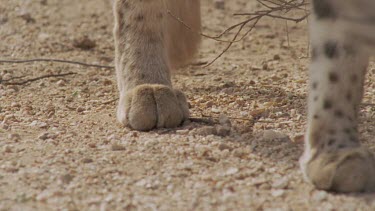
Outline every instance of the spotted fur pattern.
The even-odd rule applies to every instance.
[[[305,139],[305,151],[300,161],[302,169],[307,179],[319,188],[347,192],[370,190],[374,189],[375,178],[374,161],[373,155],[361,146],[359,142],[358,125],[358,112],[360,103],[362,99],[364,81],[370,55],[375,51],[375,1],[369,0],[313,0],[313,10],[311,18],[310,34],[312,45],[312,59],[310,69],[310,81],[308,105],[308,127]]]
[[[305,151],[300,160],[301,167],[306,179],[320,189],[348,192],[375,190],[375,161],[373,155],[358,142],[358,111],[363,93],[363,85],[369,57],[375,48],[375,0],[312,0],[313,6],[311,20],[312,58],[310,70],[310,87],[308,105],[308,127],[305,139]],[[186,28],[167,13],[172,13],[196,31],[200,29],[200,0],[115,0],[114,12],[115,20],[116,69],[120,98],[117,118],[126,126],[139,130],[147,130],[163,127],[175,127],[188,117],[188,109],[185,96],[178,90],[173,89],[170,78],[171,70],[188,62],[193,56],[199,44],[199,36]]]

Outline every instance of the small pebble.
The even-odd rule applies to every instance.
[[[3,147],[3,151],[6,153],[11,153],[12,151],[12,147],[8,145],[7,145]]]
[[[52,197],[52,193],[50,191],[46,190],[44,190],[44,191],[40,193],[36,196],[36,200],[39,201],[44,202],[48,200],[48,199]]]
[[[245,150],[240,148],[236,148],[238,149],[234,149],[233,152],[232,151],[234,157],[236,157],[241,158],[247,154]]]
[[[65,184],[66,184],[70,183],[73,179],[74,177],[73,176],[69,174],[64,174],[66,175],[62,175],[60,178],[61,181]]]
[[[16,102],[12,102],[11,105],[11,107],[18,108],[22,106],[20,104]]]
[[[108,86],[113,84],[112,81],[108,79],[104,79],[103,84],[104,86]]]
[[[219,123],[222,125],[228,126],[230,127],[231,126],[231,122],[228,116],[221,114],[219,117]]]
[[[44,122],[40,122],[39,125],[40,128],[47,128],[48,126],[48,124]]]
[[[274,197],[279,197],[283,195],[284,195],[285,191],[280,189],[281,190],[273,190],[271,191],[271,195]]]
[[[177,129],[176,134],[183,135],[188,135],[189,134],[189,130],[185,129],[186,130],[178,130]]]
[[[264,63],[262,67],[263,70],[268,70],[269,68],[267,63]]]
[[[280,55],[276,54],[277,55],[274,55],[273,59],[276,60],[280,60],[281,59]]]
[[[66,85],[65,81],[64,80],[60,80],[56,82],[57,85],[61,87]]]
[[[50,35],[46,33],[39,33],[38,38],[39,41],[41,42],[45,42],[49,39],[47,38],[50,38]]]
[[[215,127],[216,131],[215,135],[221,136],[224,137],[230,135],[231,129],[232,128],[228,126],[224,126],[218,125]]]
[[[112,151],[124,151],[126,148],[124,146],[117,144],[113,144],[111,147]]]
[[[38,139],[45,140],[47,140],[49,137],[49,133],[41,133],[43,134],[39,135]]]
[[[221,111],[221,110],[217,108],[213,108],[210,110],[214,113],[220,113]]]
[[[94,143],[90,143],[87,145],[91,148],[96,148],[96,144]]]
[[[239,172],[239,169],[237,168],[231,167],[233,168],[229,168],[225,173],[225,175],[229,176],[232,175],[233,175]]]
[[[8,140],[9,140],[13,141],[18,142],[21,138],[19,134],[12,133],[14,134],[9,134],[8,136]]]
[[[96,47],[96,43],[93,39],[92,41],[88,36],[84,36],[79,38],[78,38],[73,41],[73,46],[84,50],[89,50]]]
[[[228,149],[229,150],[233,150],[231,149],[233,148],[228,145],[224,143],[221,143],[218,148],[220,148],[218,149],[222,151]]]
[[[93,159],[89,158],[83,158],[82,161],[84,163],[92,163],[93,161]]]
[[[205,106],[207,107],[211,107],[215,104],[211,101],[209,101],[205,103]]]
[[[275,181],[274,182],[272,185],[273,188],[278,189],[283,189],[287,188],[289,182],[288,178],[282,178],[280,179],[279,179]]]
[[[12,78],[12,74],[8,73],[7,73],[3,75],[2,78],[4,80],[10,80]]]
[[[312,200],[320,202],[325,200],[325,198],[326,200],[328,196],[327,192],[323,191],[314,191],[313,195],[312,196]]]
[[[279,139],[283,140],[285,139],[289,139],[289,137],[285,134],[275,131],[271,130],[266,130],[264,131],[263,132],[263,138],[267,140],[272,140]]]
[[[197,128],[198,129],[194,130],[194,134],[204,136],[212,135],[216,134],[216,130],[215,127],[211,126],[203,126],[205,127]]]
[[[82,107],[79,107],[75,110],[80,113],[86,110]]]
[[[35,20],[28,11],[23,10],[19,15],[19,17],[20,17],[26,21],[28,23],[34,23],[35,21]]]
[[[225,9],[225,1],[223,0],[214,0],[214,5],[216,9],[221,9],[221,10]]]

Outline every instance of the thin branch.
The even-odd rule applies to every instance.
[[[0,84],[7,85],[24,85],[28,83],[33,82],[47,78],[60,77],[68,76],[69,75],[74,75],[78,73],[70,72],[69,73],[57,74],[50,74],[41,76],[34,78],[28,79],[18,82],[9,82],[0,80]]]
[[[170,16],[179,22],[185,27],[191,31],[196,33],[204,37],[220,42],[228,43],[228,45],[223,49],[221,53],[217,56],[210,62],[198,64],[192,64],[193,66],[202,65],[206,67],[211,65],[230,49],[234,43],[242,41],[255,27],[258,22],[264,17],[268,17],[290,21],[298,23],[308,18],[309,13],[306,12],[306,6],[309,4],[302,0],[256,0],[263,6],[268,10],[263,10],[252,13],[237,13],[233,16],[250,16],[250,17],[238,23],[231,26],[216,36],[212,36],[195,30],[187,24],[180,18],[175,15],[169,10],[166,11]],[[21,63],[44,62],[52,62],[72,64],[90,67],[109,69],[114,69],[114,66],[104,65],[90,64],[82,62],[57,59],[37,58],[32,59],[27,59],[23,60],[19,59],[16,60],[0,59],[0,63]],[[298,18],[294,18],[281,15],[276,15],[273,13],[282,12],[285,14],[289,12],[294,9],[301,10],[305,11],[305,15]],[[230,32],[238,27],[238,29],[231,40],[225,40],[221,39],[222,37]],[[243,30],[250,22],[253,22],[249,29],[241,36],[240,35]],[[7,84],[5,80],[1,80],[0,83]],[[6,80],[9,81],[16,79],[17,78]],[[15,83],[19,85],[21,84]]]
[[[255,27],[258,22],[264,17],[269,17],[289,21],[293,21],[298,23],[306,19],[310,15],[306,11],[306,5],[309,5],[303,0],[257,0],[258,3],[268,9],[259,11],[252,13],[237,13],[233,16],[251,16],[245,20],[235,24],[231,26],[218,35],[214,36],[209,35],[195,30],[187,24],[179,17],[175,15],[169,10],[166,11],[170,16],[176,20],[189,30],[198,34],[202,36],[216,41],[221,42],[229,43],[222,51],[219,55],[218,55],[210,62],[203,67],[206,67],[211,65],[216,61],[232,47],[233,43],[239,42],[243,40]],[[281,12],[285,14],[295,9],[305,11],[305,15],[301,17],[297,18],[289,17],[284,15],[280,15],[274,14]],[[220,39],[226,34],[237,28],[239,28],[231,40],[226,40]],[[249,29],[241,36],[239,36],[245,26],[251,22],[253,22]]]
[[[43,62],[54,62],[61,63],[74,64],[88,67],[103,68],[108,69],[112,69],[116,68],[114,66],[102,65],[90,64],[82,62],[77,61],[73,61],[58,59],[39,58],[33,58],[35,59],[30,59],[20,60],[22,59],[12,60],[0,59],[0,63],[24,63]]]
[[[235,120],[248,121],[252,122],[255,120],[252,118],[246,118],[236,117],[228,116],[228,119]],[[201,114],[203,115],[201,116],[208,118],[218,119],[221,117],[215,116],[210,116]]]
[[[16,76],[18,77],[14,77],[4,80],[0,80],[0,84],[2,82],[13,81],[13,80],[25,78],[27,76]]]
[[[207,38],[220,42],[230,42],[228,43],[238,42],[242,40],[242,38],[239,40],[227,40],[219,39],[234,29],[238,27],[243,27],[241,26],[245,25],[254,20],[257,20],[265,16],[281,19],[284,19],[297,22],[297,23],[305,19],[309,15],[299,18],[292,18],[274,15],[270,14],[280,11],[289,11],[292,9],[299,9],[304,10],[304,9],[300,7],[308,4],[303,1],[301,3],[293,4],[289,3],[291,2],[286,2],[282,0],[277,0],[284,3],[283,4],[285,5],[273,3],[280,6],[276,7],[266,7],[270,9],[268,10],[259,11],[255,13],[237,13],[233,15],[236,16],[247,16],[251,15],[256,17],[249,18],[239,23],[233,25],[229,27],[225,30],[219,34],[215,36],[209,35],[199,31],[196,31],[179,17],[178,17],[169,10],[167,10],[167,14],[168,14],[173,18],[180,23],[186,28],[193,32],[195,32],[200,35]],[[267,1],[265,0],[258,0],[258,2]],[[290,1],[293,2],[297,0],[295,0]]]
[[[101,68],[108,69],[112,69],[116,68],[114,66],[106,65],[99,65],[86,63],[77,61],[73,61],[60,59],[56,59],[38,58],[34,58],[30,59],[24,59],[26,60],[18,59],[0,59],[0,64],[3,63],[24,63],[43,62],[54,62],[61,63],[74,64],[88,67]],[[188,65],[195,66],[201,66],[206,64],[209,62],[194,62],[196,63],[191,63]],[[2,82],[9,81],[25,77],[26,76],[18,76],[20,77],[16,77],[5,80],[2,80]]]
[[[204,68],[209,66],[213,64],[216,61],[230,49],[234,42],[230,42],[232,43],[229,43],[225,49],[217,56],[210,62],[204,66],[203,66]],[[235,36],[233,37],[233,41],[235,41],[241,32],[242,30],[246,25],[246,23],[244,23],[239,29]],[[255,21],[253,25],[245,34],[240,40],[249,33],[253,29],[260,19],[259,19]]]
[[[100,103],[103,105],[105,105],[110,104],[119,100],[119,98],[117,98],[104,102]]]
[[[192,29],[192,27],[188,25],[180,18],[175,15],[169,10],[167,10],[167,14],[169,15],[181,24],[186,28],[190,30],[191,31],[195,32],[201,36],[214,40],[220,42],[231,42],[233,41],[229,41],[220,39],[222,36],[223,35],[213,36],[200,32],[198,32]]]
[[[292,21],[298,23],[306,19],[310,14],[308,13],[303,16],[298,18],[294,18],[277,15],[267,14],[263,14],[261,15],[269,17],[279,19],[290,21]],[[237,13],[233,15],[238,16],[253,15],[257,13],[255,13]]]

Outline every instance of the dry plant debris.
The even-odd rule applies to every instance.
[[[236,43],[219,60],[207,67],[194,65],[176,73],[173,79],[175,86],[187,94],[191,106],[192,120],[175,129],[156,130],[147,133],[132,131],[118,124],[115,117],[117,90],[113,68],[90,68],[62,63],[47,62],[19,63],[0,63],[0,80],[16,79],[15,82],[46,75],[74,72],[74,76],[45,78],[26,85],[0,85],[0,210],[310,210],[372,210],[375,204],[373,195],[338,195],[319,191],[303,181],[298,165],[303,145],[298,141],[304,132],[306,119],[307,44],[306,23],[289,24],[287,34],[284,20],[264,17],[253,32]],[[111,1],[91,0],[80,0],[17,1],[0,0],[0,36],[2,40],[0,51],[3,58],[60,58],[64,60],[81,61],[88,64],[108,64],[113,56]],[[204,18],[203,29],[208,34],[217,34],[247,17],[234,15],[258,10],[264,7],[257,1],[239,0],[225,1],[225,9],[217,9],[209,0],[202,0]],[[374,71],[370,71],[366,83],[365,104],[361,118],[361,131],[363,142],[373,149],[375,128],[372,120],[375,111],[371,105],[374,100]],[[206,58],[216,58],[228,42],[218,44],[214,39],[204,39],[197,63],[204,65]],[[82,37],[89,34],[97,46],[88,51],[72,47],[72,37]],[[19,15],[25,10],[35,21],[29,22]],[[236,31],[223,35],[222,39],[228,41],[235,35]],[[290,16],[301,17],[305,12],[290,11]],[[375,69],[372,62],[370,68]]]

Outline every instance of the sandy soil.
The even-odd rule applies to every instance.
[[[54,63],[10,64],[0,64],[0,80],[23,76],[20,80],[50,74],[73,72],[78,74],[57,78],[49,78],[22,85],[0,85],[0,210],[349,210],[375,210],[374,194],[361,194],[339,195],[316,190],[310,185],[304,182],[298,166],[298,159],[304,149],[300,139],[306,124],[306,99],[308,40],[305,23],[295,24],[266,18],[259,23],[254,31],[242,41],[237,43],[221,58],[209,67],[190,66],[174,75],[175,86],[187,93],[191,106],[192,120],[179,128],[158,130],[145,133],[130,130],[119,125],[115,118],[116,99],[118,94],[113,70]],[[37,57],[66,59],[113,66],[112,10],[110,0],[0,0],[0,58],[39,58]],[[226,1],[225,10],[217,9],[211,0],[203,0],[204,32],[213,35],[242,19],[232,17],[232,13],[253,11],[257,8],[254,0],[238,0]],[[368,142],[374,137],[373,108],[375,84],[373,80],[374,68],[372,63],[366,83],[367,90],[361,116],[362,141],[373,149],[375,144]],[[205,38],[197,62],[208,62],[221,52],[225,45]],[[79,41],[85,38],[95,43]]]

